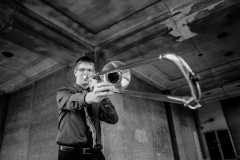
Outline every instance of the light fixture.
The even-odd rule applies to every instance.
[[[212,122],[216,120],[213,118],[211,118],[207,121]]]
[[[233,52],[228,52],[223,56],[227,57],[233,55]]]
[[[13,55],[11,52],[4,51],[3,53],[2,51],[2,55],[9,58],[14,56]]]
[[[220,39],[225,37],[229,34],[227,32],[223,32],[219,34],[218,33],[217,38],[219,38]]]

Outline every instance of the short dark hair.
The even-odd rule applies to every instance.
[[[79,64],[83,62],[95,64],[93,59],[87,56],[83,56],[81,57],[76,61],[75,68],[76,69]]]

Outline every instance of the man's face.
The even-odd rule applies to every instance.
[[[82,62],[82,64],[81,62],[75,70],[74,69],[74,74],[76,77],[76,83],[82,86],[83,87],[89,86],[88,85],[89,83],[87,79],[85,81],[83,77],[86,76],[90,77],[91,76],[94,74],[94,64],[92,63]]]

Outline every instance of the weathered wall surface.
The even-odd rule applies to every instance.
[[[107,160],[124,160],[122,159],[131,160],[174,160],[173,154],[166,115],[164,104],[163,102],[156,101],[132,97],[127,95],[118,95],[111,97],[111,100],[117,104],[119,104],[116,107],[119,114],[119,122],[113,126],[105,124],[103,125],[103,129],[104,135],[103,139],[105,147],[104,152],[107,156]],[[133,77],[132,82],[127,89],[130,90],[160,93],[153,87],[138,79]]]
[[[70,83],[67,81],[68,69],[66,68],[60,71],[59,71],[24,88],[11,94],[9,101],[7,115],[3,137],[2,146],[0,154],[0,160],[24,160],[57,159],[57,155],[58,147],[55,142],[56,137],[57,133],[57,116],[56,93],[61,86],[66,86]]]
[[[57,130],[57,119],[58,115],[56,101],[56,93],[59,88],[65,85],[64,83],[66,80],[66,70],[61,71],[63,72],[58,72],[35,83],[34,87],[34,91],[32,99],[31,118],[29,126],[30,127],[29,131],[28,148],[27,160],[47,159],[56,159],[57,153],[57,148],[55,142]]]
[[[29,124],[31,116],[31,107],[33,91],[33,86],[31,85],[27,87],[16,92],[12,94],[11,94],[8,106],[7,116],[5,126],[3,137],[1,152],[0,159],[7,160],[7,159],[12,160],[19,160],[26,159],[27,153],[28,142],[29,134]]]
[[[240,157],[240,123],[240,117],[239,119],[240,111],[240,98],[238,97],[234,98],[233,98],[226,100],[222,101],[222,107],[225,114],[225,115],[228,125],[235,147],[235,148],[239,159]]]

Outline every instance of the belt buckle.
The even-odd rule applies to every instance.
[[[83,148],[83,154],[91,154],[90,149],[91,148]],[[85,152],[88,151],[90,152]]]

